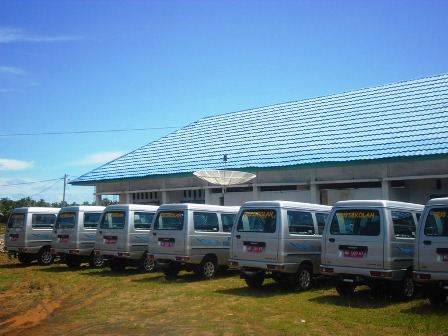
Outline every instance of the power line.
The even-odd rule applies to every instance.
[[[176,129],[180,127],[169,126],[171,127],[158,127],[142,128],[122,129],[100,130],[78,131],[56,132],[52,132],[30,133],[16,133],[4,134],[0,134],[0,137],[24,136],[33,136],[50,135],[54,135],[77,134],[100,133],[124,132],[135,131],[158,130],[171,129]]]
[[[58,181],[64,179],[62,178],[57,178],[59,179],[54,179],[38,181],[28,182],[17,183],[4,185],[0,185],[0,187],[8,187],[13,186],[24,185],[40,183],[55,181]]]

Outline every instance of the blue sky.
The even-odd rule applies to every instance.
[[[117,157],[158,139],[203,117],[281,103],[300,100],[440,74],[448,73],[448,0],[387,0],[320,1],[264,0],[255,1],[213,0],[203,1],[181,0],[140,1],[124,0],[63,0],[53,1],[25,0],[0,0],[0,198],[7,197],[14,200],[26,197],[54,202],[62,201],[64,175],[71,179],[88,172]],[[93,188],[67,185],[66,202],[93,201]]]

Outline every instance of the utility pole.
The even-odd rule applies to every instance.
[[[67,174],[65,174],[64,177],[63,195],[62,206],[65,206],[66,203],[65,202],[66,187],[67,179]]]

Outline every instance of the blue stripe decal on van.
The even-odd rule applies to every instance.
[[[291,245],[295,247],[303,250],[307,250],[308,251],[313,250],[313,246],[310,244],[306,243],[290,242]]]
[[[35,238],[42,239],[47,239],[51,240],[51,235],[43,234],[33,234],[31,235]]]
[[[215,245],[220,245],[219,242],[219,241],[213,239],[201,238],[197,238],[195,239],[201,243],[208,245],[214,246]]]
[[[410,247],[397,247],[400,252],[411,255],[413,254],[414,249]]]
[[[135,236],[136,239],[144,241],[149,242],[149,237],[145,236]]]

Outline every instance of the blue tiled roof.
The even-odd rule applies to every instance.
[[[319,164],[448,154],[448,74],[431,77],[300,101],[281,104],[204,118],[72,180],[71,184],[86,184],[110,180],[188,173],[205,169],[223,169],[223,155],[228,154],[227,169],[256,169]]]

